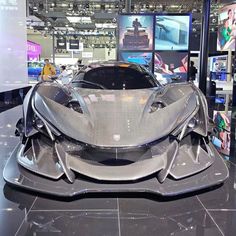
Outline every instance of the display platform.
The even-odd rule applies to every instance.
[[[130,183],[119,182],[101,182],[83,177],[77,177],[73,184],[69,184],[67,180],[63,179],[56,181],[34,174],[19,165],[16,160],[16,156],[20,143],[13,152],[4,169],[3,176],[7,183],[29,190],[62,197],[71,197],[87,193],[110,192],[146,192],[169,197],[181,194],[183,194],[211,187],[216,185],[220,185],[229,176],[228,170],[222,158],[211,143],[211,147],[214,152],[214,163],[207,169],[195,175],[177,181],[172,179],[168,178],[162,184],[158,182],[157,178],[154,176],[144,180]]]

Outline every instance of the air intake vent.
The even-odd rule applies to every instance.
[[[67,107],[77,112],[82,114],[83,112],[83,111],[79,103],[80,102],[74,101],[72,101],[68,103]]]
[[[165,106],[165,104],[163,102],[159,101],[157,102],[155,102],[151,105],[149,113],[152,113],[156,111],[164,108]]]

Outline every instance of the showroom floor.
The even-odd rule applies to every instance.
[[[223,186],[212,191],[177,199],[164,199],[150,195],[125,194],[93,195],[84,196],[74,200],[65,199],[65,201],[57,200],[43,196],[38,196],[31,193],[25,193],[7,186],[2,177],[2,172],[5,163],[18,141],[18,138],[14,136],[15,124],[21,114],[21,106],[16,107],[0,113],[0,150],[1,156],[0,169],[0,184],[1,188],[0,197],[0,235],[81,235],[113,235],[162,235],[177,235],[181,236],[190,235],[209,236],[224,235],[231,236],[236,235],[236,167],[233,163],[227,162],[230,172],[230,177]]]

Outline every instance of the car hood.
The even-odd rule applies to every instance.
[[[72,89],[74,100],[78,101],[83,111],[83,115],[61,104],[46,96],[42,91],[36,91],[34,98],[35,109],[49,122],[55,126],[60,132],[71,138],[91,145],[103,147],[130,147],[143,145],[159,139],[167,135],[192,113],[196,109],[197,103],[197,96],[191,86],[180,87],[175,92],[171,86],[164,89],[150,89],[128,90],[106,90],[86,89],[82,88],[76,89]],[[151,105],[157,100],[166,106],[161,109],[150,112]]]

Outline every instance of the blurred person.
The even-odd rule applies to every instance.
[[[194,63],[192,60],[190,63],[189,72],[189,76],[191,81],[194,81],[196,78],[197,70],[195,66],[194,67]]]
[[[84,65],[82,63],[82,59],[78,59],[77,63],[78,71],[80,71]]]
[[[230,39],[230,35],[232,31],[230,26],[229,28],[229,25],[228,20],[225,20],[224,22],[224,26],[222,30],[222,35],[225,42],[223,43],[226,44]]]
[[[68,84],[70,81],[70,76],[71,74],[67,71],[66,66],[64,66],[64,65],[60,67],[61,71],[60,76],[59,74],[58,79],[60,79],[63,84]]]
[[[49,62],[49,59],[45,59],[44,62],[45,64],[41,72],[41,79],[44,81],[49,81],[52,76],[56,75],[56,71],[54,66]]]
[[[228,27],[231,27],[233,24],[235,19],[234,18],[234,14],[232,10],[233,9],[229,9],[227,14],[228,16],[227,21]]]

